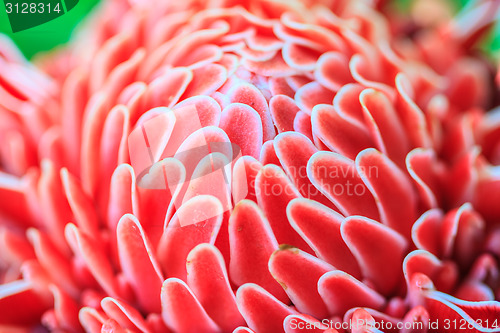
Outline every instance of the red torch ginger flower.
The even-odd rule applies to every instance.
[[[453,20],[407,31],[415,23],[395,16],[383,1],[189,1],[184,3],[112,0],[104,3],[91,22],[68,48],[43,57],[36,66],[27,63],[7,40],[0,40],[0,234],[0,331],[123,332],[452,332],[464,328],[471,332],[500,332],[500,117],[491,97],[496,91],[491,66],[471,50],[499,14],[499,1],[479,1]]]

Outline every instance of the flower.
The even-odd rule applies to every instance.
[[[192,1],[180,3],[112,0],[106,2],[69,48],[47,55],[34,66],[26,62],[8,41],[0,40],[0,214],[0,237],[4,245],[0,258],[0,329],[5,331],[272,332],[300,332],[457,331],[456,324],[478,332],[499,332],[500,298],[500,172],[500,110],[490,102],[495,91],[490,63],[472,52],[474,44],[493,22],[500,7],[499,1],[480,1],[452,21],[421,28],[395,14],[382,1],[344,0],[304,1]],[[225,181],[202,178],[221,169]]]

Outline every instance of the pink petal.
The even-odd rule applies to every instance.
[[[258,173],[262,167],[262,164],[257,160],[249,156],[243,156],[236,161],[233,168],[233,173],[232,194],[235,205],[239,202],[244,199],[248,199],[256,202],[255,180]]]
[[[347,57],[342,53],[329,51],[320,56],[317,62],[314,74],[317,81],[323,86],[333,91],[337,91],[347,84],[354,81],[349,71],[348,65],[349,61]]]
[[[220,253],[214,246],[207,244],[201,244],[192,249],[187,258],[187,282],[191,289],[202,306],[206,309],[207,313],[219,326],[224,331],[228,332],[241,325],[245,325],[245,322],[238,310],[235,297],[231,288],[228,278],[223,257]]]
[[[313,139],[312,129],[311,118],[308,114],[302,111],[297,112],[297,113],[293,122],[293,130],[304,135],[312,141]]]
[[[421,109],[416,104],[413,99],[413,93],[411,85],[407,77],[403,74],[398,74],[396,77],[396,86],[397,92],[396,105],[395,109],[404,127],[405,132],[413,147],[417,147],[428,148],[432,147],[431,138],[426,125],[426,119]]]
[[[75,331],[82,331],[78,318],[79,304],[67,294],[54,285],[53,284],[50,288],[52,293],[54,297],[54,313],[60,328]]]
[[[285,95],[279,95],[273,93],[273,96],[269,102],[269,106],[270,110],[273,120],[274,124],[280,133],[293,130],[294,120],[297,114],[300,110],[293,99]]]
[[[366,89],[360,95],[360,102],[363,108],[367,128],[368,128],[372,137],[381,151],[383,153],[392,159],[396,163],[401,166],[409,149],[409,144],[403,128],[398,119],[392,104],[384,94],[372,89]]]
[[[281,166],[280,162],[276,154],[273,142],[272,141],[268,141],[263,144],[260,154],[259,159],[259,160],[262,165],[273,164],[277,166]]]
[[[335,269],[334,267],[309,254],[287,245],[281,245],[279,250],[274,252],[269,261],[269,270],[274,278],[280,283],[298,311],[319,318],[327,317],[328,313],[326,306],[318,292],[317,287],[319,278],[325,273]]]
[[[288,297],[279,284],[274,279],[271,275],[268,269],[268,262],[271,255],[278,247],[278,244],[268,222],[256,204],[247,200],[243,200],[234,208],[229,221],[230,262],[229,269],[232,282],[238,286],[247,283],[254,283],[261,286],[272,294],[282,302],[288,303]],[[258,244],[254,241],[258,239]]]
[[[289,244],[300,248],[308,252],[312,251],[304,241],[294,230],[290,225],[286,216],[286,208],[289,202],[293,199],[300,197],[300,195],[291,182],[279,167],[272,165],[264,165],[256,178],[257,203],[264,213],[267,218],[279,244]]]
[[[380,213],[381,221],[386,225],[406,236],[410,236],[411,226],[417,218],[416,195],[412,186],[407,176],[390,160],[384,155],[374,149],[367,149],[358,154],[356,161],[356,167],[363,181],[369,189],[376,201]]]
[[[341,226],[341,231],[342,237],[357,260],[359,264],[364,277],[373,283],[378,291],[383,294],[387,294],[396,291],[402,281],[401,267],[404,255],[408,246],[406,239],[392,229],[382,224],[364,217],[356,216],[350,216],[344,220]]]
[[[175,278],[169,278],[162,284],[161,293],[162,317],[166,325],[173,330],[177,332],[195,333],[202,332],[210,333],[220,332],[220,329],[217,325],[208,315],[187,285],[182,280]]]
[[[35,324],[39,321],[40,317],[49,307],[49,303],[26,281],[21,280],[3,284],[0,288],[0,322],[3,324],[11,324],[24,325]]]
[[[133,289],[140,305],[144,309],[149,312],[160,312],[160,305],[159,292],[163,278],[158,264],[152,254],[152,249],[139,221],[133,215],[127,214],[122,217],[117,226],[117,239],[118,253],[121,267],[125,277]]]
[[[222,113],[220,126],[227,134],[231,142],[237,144],[241,149],[242,154],[256,158],[258,158],[262,146],[263,134],[261,118],[257,112],[251,107],[247,105],[239,103],[232,103],[224,109]]]
[[[255,86],[246,83],[242,83],[237,85],[230,89],[228,93],[231,103],[240,103],[248,105],[252,107],[257,112],[261,119],[262,124],[263,138],[263,142],[274,138],[275,134],[275,130],[272,121],[271,115],[269,111],[269,107],[267,102],[265,98],[259,90]]]
[[[430,253],[422,250],[416,250],[407,255],[403,263],[403,269],[407,285],[410,286],[413,276],[418,273],[424,274],[432,280],[439,290],[446,292],[451,292],[455,286],[459,277],[459,273],[458,268],[454,262],[442,262]]]
[[[261,287],[254,284],[249,283],[241,286],[238,290],[236,294],[239,309],[246,321],[248,325],[253,331],[261,333],[271,333],[282,332],[284,319],[289,315],[296,314],[297,312],[279,301]]]
[[[326,273],[322,275],[318,282],[318,290],[320,295],[327,306],[330,315],[334,315],[343,316],[346,311],[354,307],[369,307],[375,309],[382,309],[386,302],[384,297],[368,287],[360,281],[354,278],[348,274],[338,270]]]
[[[140,329],[143,332],[150,333],[151,331],[148,327],[145,321],[142,317],[138,310],[126,303],[122,301],[109,297],[105,297],[101,302],[101,306],[105,313],[111,318],[117,321],[118,324],[124,328],[132,330]]]
[[[312,82],[303,86],[296,92],[295,96],[295,100],[300,109],[310,116],[314,106],[320,104],[331,104],[335,95],[335,93],[323,87],[317,82]]]
[[[311,156],[318,151],[316,148],[308,138],[298,133],[289,132],[280,134],[273,140],[274,147],[281,164],[288,176],[294,183],[295,186],[304,197],[315,200],[333,209],[336,209],[335,205],[318,191],[307,177],[307,164]]]
[[[159,261],[167,276],[173,277],[186,278],[186,268],[185,263],[189,252],[197,245],[201,243],[207,243],[214,244],[222,222],[222,207],[219,201],[211,196],[203,195],[194,198],[183,204],[171,219],[164,232],[160,241],[157,253]]]
[[[342,116],[330,105],[318,105],[314,107],[311,117],[312,127],[313,134],[318,137],[330,150],[335,151],[349,158],[354,159],[361,150],[375,146],[366,129],[350,119]]]
[[[78,180],[65,169],[63,168],[60,173],[61,175],[61,179],[68,202],[70,206],[78,226],[83,232],[90,234],[94,234],[98,232],[99,223],[98,218],[94,209],[94,204],[91,199],[84,192]]]
[[[319,258],[335,267],[348,273],[356,277],[360,277],[360,269],[354,257],[347,246],[344,242],[341,236],[340,226],[344,219],[340,214],[314,201],[306,199],[299,198],[291,201],[287,208],[287,215],[291,225],[311,247]]]
[[[228,74],[227,70],[224,66],[216,64],[210,64],[193,70],[193,78],[191,82],[190,82],[180,100],[184,100],[187,98],[194,96],[210,95],[222,86],[227,79]]]
[[[339,154],[330,152],[316,152],[310,159],[307,166],[307,173],[310,180],[340,211],[345,216],[358,214],[373,218],[378,218],[379,214],[373,197],[369,192],[360,177],[353,161]]]

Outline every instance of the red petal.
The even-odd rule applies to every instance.
[[[153,255],[152,249],[141,225],[137,219],[132,215],[128,214],[122,217],[117,226],[117,239],[118,253],[121,267],[125,277],[133,289],[140,305],[143,309],[149,312],[160,312],[160,304],[159,293],[163,279],[159,265]]]
[[[256,204],[247,200],[243,200],[234,208],[229,221],[230,261],[229,269],[232,282],[238,286],[247,283],[254,283],[261,286],[272,294],[282,302],[288,303],[288,297],[279,284],[272,277],[268,269],[268,262],[271,255],[279,246],[269,225],[269,224]],[[260,241],[255,242],[256,238]]]
[[[244,285],[239,288],[236,295],[239,309],[251,329],[256,332],[263,333],[274,333],[283,331],[283,320],[289,315],[296,314],[296,311],[282,303],[276,299],[264,289],[257,285],[249,283]]]
[[[231,288],[228,278],[223,257],[220,253],[214,246],[207,244],[201,244],[192,249],[187,258],[187,282],[191,289],[202,306],[206,309],[207,313],[219,326],[224,331],[230,331],[241,325],[246,325],[238,310],[235,297]]]
[[[294,230],[290,225],[287,219],[286,212],[286,207],[291,200],[301,196],[281,169],[273,165],[265,165],[256,177],[257,202],[263,211],[269,222],[279,244],[289,244],[300,248],[306,251],[312,251],[304,241]]]
[[[416,195],[407,175],[402,172],[395,164],[384,155],[374,149],[366,149],[359,154],[356,159],[356,167],[364,182],[373,195],[376,201],[380,212],[381,222],[406,236],[410,237],[411,227],[417,217]]]
[[[360,277],[360,269],[354,257],[341,237],[340,227],[345,217],[332,210],[314,201],[300,198],[291,201],[287,208],[287,215],[291,225],[311,247],[319,258],[327,262],[336,268],[344,271],[356,277]]]
[[[217,325],[208,315],[187,285],[182,280],[175,278],[168,278],[163,284],[161,292],[162,317],[166,325],[173,330],[177,332],[195,333],[204,332],[208,333],[213,332],[220,332],[220,329]]]
[[[362,217],[351,216],[345,219],[341,227],[342,237],[356,258],[359,264],[364,277],[374,284],[377,290],[383,294],[387,294],[396,291],[402,281],[401,267],[406,249],[408,245],[406,239],[392,229],[375,221]]]
[[[288,131],[292,131],[295,117],[300,110],[293,99],[285,95],[281,95],[273,94],[273,96],[269,102],[270,111],[275,125],[279,133]]]
[[[345,216],[358,214],[373,218],[378,218],[379,216],[375,201],[367,189],[360,177],[353,161],[339,154],[330,152],[318,152],[311,157],[308,163],[307,170],[308,176],[311,181],[328,199],[332,201]]]
[[[237,144],[241,149],[242,154],[258,158],[262,147],[263,134],[261,118],[257,112],[251,107],[247,105],[239,103],[232,103],[224,109],[222,113],[220,126],[227,134],[231,142]]]
[[[360,307],[369,307],[375,309],[382,309],[386,302],[384,297],[368,287],[348,274],[341,271],[333,271],[325,274],[318,280],[318,291],[327,306],[330,315],[334,315],[343,316],[347,310],[357,306]]]
[[[269,261],[269,270],[273,276],[282,286],[290,298],[297,310],[303,313],[311,315],[318,318],[324,318],[328,316],[328,312],[324,302],[318,292],[317,287],[319,278],[325,273],[335,269],[334,267],[309,254],[287,245],[282,245],[279,250],[274,252]]]
[[[167,225],[159,244],[158,253],[159,260],[167,276],[173,277],[186,278],[186,268],[185,263],[189,252],[197,245],[201,243],[214,243],[220,228],[222,221],[222,207],[219,201],[211,196],[204,195],[195,197],[182,205]]]

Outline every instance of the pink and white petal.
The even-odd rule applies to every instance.
[[[322,105],[316,105],[313,110],[311,117],[312,129],[313,133],[331,150],[339,153],[349,158],[354,159],[358,153],[364,149],[375,146],[366,128],[359,125],[358,122],[342,117],[332,105]]]
[[[178,277],[182,279],[186,279],[186,259],[190,251],[197,245],[201,243],[207,243],[214,244],[222,222],[222,217],[223,211],[221,203],[214,196],[202,195],[193,198],[180,206],[166,227],[158,245],[158,260],[166,275],[170,277]]]
[[[98,233],[99,221],[94,208],[94,203],[91,198],[89,198],[83,190],[81,185],[77,178],[69,173],[67,169],[63,168],[60,172],[62,184],[69,204],[75,218],[76,223],[81,230],[89,234],[94,234]]]
[[[313,139],[313,131],[312,127],[311,118],[308,114],[302,111],[299,111],[295,116],[295,118],[293,122],[293,130],[297,132],[302,134],[312,141]]]
[[[241,83],[229,89],[228,93],[231,103],[242,103],[250,106],[257,112],[261,119],[263,135],[263,142],[273,139],[276,134],[273,124],[267,101],[260,91],[253,85],[248,83]]]
[[[297,104],[302,111],[309,115],[311,115],[314,106],[321,104],[332,104],[335,93],[327,89],[316,82],[311,82],[298,89],[294,97]]]
[[[455,263],[447,261],[448,262],[443,262],[430,253],[422,250],[415,250],[406,256],[403,263],[403,270],[408,287],[410,288],[413,277],[419,274],[423,274],[432,280],[439,290],[446,292],[451,292],[455,287],[459,279],[459,270]]]
[[[247,69],[252,72],[265,76],[274,77],[282,77],[287,76],[294,75],[298,73],[298,71],[288,66],[283,59],[280,53],[278,53],[273,59],[266,61],[261,62],[253,61],[246,59],[242,59],[242,65]]]
[[[432,146],[431,136],[427,127],[425,117],[421,109],[416,104],[413,97],[414,93],[409,79],[402,73],[396,76],[396,86],[397,92],[395,109],[401,121],[408,139],[413,147],[431,148]]]
[[[366,149],[358,154],[355,162],[358,172],[375,199],[380,213],[381,222],[397,231],[403,235],[409,237],[411,233],[411,226],[417,218],[417,196],[408,176],[404,173],[386,156],[374,149]]]
[[[268,262],[271,255],[278,248],[278,244],[269,224],[256,204],[248,200],[244,200],[237,204],[232,213],[229,222],[230,262],[229,269],[231,280],[235,285],[239,286],[245,283],[254,283],[261,286],[281,301],[285,303],[289,302],[288,297],[281,287],[274,279],[271,275],[268,269]],[[254,241],[258,239],[258,244]]]
[[[412,239],[417,248],[423,250],[427,251],[438,257],[442,257],[442,246],[441,229],[443,216],[443,212],[439,209],[432,209],[421,215],[414,224],[412,228]]]
[[[0,172],[0,209],[2,217],[9,219],[15,220],[17,224],[27,226],[31,225],[31,217],[29,213],[28,204],[25,192],[26,184],[24,180],[3,172]]]
[[[385,84],[369,78],[370,74],[367,72],[367,68],[370,66],[368,61],[362,56],[357,54],[350,59],[349,64],[350,71],[352,76],[356,81],[362,85],[370,88],[375,89],[385,94],[389,99],[389,100],[394,101],[396,95],[395,90],[391,87]]]
[[[146,322],[142,316],[137,309],[126,303],[120,300],[109,297],[104,297],[100,303],[103,310],[109,318],[113,319],[122,327],[126,329],[133,330],[139,329],[142,332],[148,333],[152,333],[148,326]]]
[[[359,127],[364,127],[365,123],[364,112],[362,106],[361,106],[359,97],[361,93],[365,88],[358,84],[353,83],[351,84],[347,84],[341,87],[337,93],[333,101],[333,105],[335,109],[339,116],[345,119],[350,121],[355,124]]]
[[[68,330],[81,332],[82,330],[78,318],[79,308],[79,304],[69,295],[64,292],[55,285],[51,285],[50,288],[54,298],[54,314],[58,324],[58,327],[64,329]]]
[[[278,167],[272,164],[263,166],[256,178],[255,184],[256,184],[257,203],[267,218],[275,236],[279,244],[287,244],[292,245],[311,253],[313,252],[308,245],[290,225],[287,219],[286,212],[286,207],[291,200],[301,196],[283,171]]]
[[[423,295],[425,302],[425,306],[429,313],[431,321],[448,319],[451,323],[455,321],[467,329],[468,332],[500,332],[500,327],[498,327],[498,319],[500,316],[500,305],[494,301],[472,302],[461,300],[447,294],[437,291],[423,291]],[[455,332],[456,330],[451,324],[449,328],[443,327],[443,332]]]
[[[104,314],[94,308],[90,307],[82,307],[79,312],[79,320],[86,332],[93,333],[101,333],[101,329],[104,324],[108,319]]]
[[[161,292],[162,318],[167,326],[171,329],[177,332],[196,333],[200,332],[213,333],[222,332],[215,322],[210,318],[186,283],[179,279],[175,278],[170,278],[164,281]]]
[[[196,96],[209,95],[213,93],[222,86],[227,79],[228,75],[228,71],[223,65],[215,64],[208,64],[208,65],[194,69],[193,70],[193,77],[182,96],[179,100],[184,100],[190,97]]]
[[[289,97],[292,98],[294,97],[295,91],[287,82],[286,78],[284,77],[270,77],[268,83],[269,81],[269,88],[273,96],[280,95],[284,95]],[[294,101],[294,105],[295,107],[295,103]]]
[[[370,132],[371,136],[380,150],[397,164],[402,167],[407,153],[410,147],[404,130],[397,116],[394,108],[388,98],[383,94],[373,89],[366,89],[360,95],[360,103],[363,108],[366,126]]]
[[[281,166],[280,162],[276,154],[276,153],[273,142],[271,140],[266,142],[265,142],[262,147],[259,158],[260,164],[265,165],[272,164],[277,166]]]
[[[333,91],[337,91],[347,84],[354,81],[349,71],[349,59],[342,53],[329,51],[321,55],[317,61],[316,67],[314,74],[315,79],[323,86]]]
[[[335,269],[333,266],[315,257],[289,245],[281,245],[279,249],[274,252],[269,260],[269,270],[274,278],[281,284],[283,288],[290,298],[297,310],[303,313],[311,315],[317,318],[325,318],[329,314],[326,306],[318,292],[317,286],[319,278],[324,274]]]
[[[385,298],[374,290],[368,287],[360,281],[342,271],[336,270],[323,274],[318,282],[318,292],[328,308],[329,315],[342,316],[350,309],[354,307],[367,307],[380,310],[385,306],[386,302]]]
[[[403,262],[404,257],[408,244],[407,240],[394,230],[380,223],[362,216],[350,216],[344,220],[341,226],[341,231],[342,237],[357,260],[359,264],[364,277],[374,285],[376,290],[385,295],[396,291],[403,281],[403,276],[400,268]]]
[[[160,304],[159,293],[163,279],[159,265],[154,257],[151,245],[139,221],[132,214],[126,214],[120,220],[116,228],[117,238],[117,246],[120,263],[124,276],[133,290],[141,307],[146,311],[156,313],[160,311]]]
[[[48,235],[38,229],[30,228],[27,232],[27,237],[34,249],[38,262],[50,276],[52,281],[60,286],[65,292],[73,297],[78,297],[80,286],[75,282],[75,278],[71,264],[66,255],[60,252],[48,236]]]
[[[237,160],[234,164],[233,168],[232,187],[232,193],[233,201],[235,205],[244,199],[248,199],[255,202],[256,200],[255,180],[258,173],[262,167],[262,165],[258,160],[253,158],[249,156],[243,156]]]
[[[240,325],[245,325],[245,322],[238,310],[235,297],[231,288],[225,266],[224,259],[218,249],[212,245],[204,243],[197,246],[190,252],[187,258],[187,283],[200,303],[207,313],[224,332],[228,332],[233,330]]]
[[[441,198],[441,192],[439,187],[440,183],[439,182],[441,170],[439,162],[437,160],[435,152],[429,149],[416,148],[406,155],[406,168],[416,185],[421,198],[421,205],[426,209],[436,208],[440,204]]]
[[[298,70],[305,71],[312,71],[316,68],[318,59],[321,54],[318,50],[302,45],[294,43],[293,41],[289,42],[287,41],[284,45],[282,51],[282,56],[285,62],[291,67]]]
[[[68,224],[65,229],[66,240],[76,255],[82,258],[86,266],[96,280],[106,293],[114,297],[121,297],[128,298],[129,295],[122,295],[112,266],[109,260],[109,257],[102,243],[97,239],[81,232],[74,224]]]
[[[353,161],[339,154],[331,152],[316,152],[310,159],[307,165],[307,174],[312,183],[331,201],[332,201],[344,216],[355,215],[357,214],[366,216],[371,218],[378,219],[379,215],[375,201],[360,177]]]
[[[258,158],[262,147],[263,135],[262,121],[258,113],[251,107],[245,104],[237,103],[232,103],[224,109],[221,115],[220,127],[226,132],[231,142],[239,146],[243,155],[250,156]]]
[[[283,320],[289,315],[297,314],[296,311],[282,303],[261,287],[255,284],[249,283],[241,286],[238,290],[236,294],[239,309],[248,325],[253,331],[261,333],[274,333],[283,331]]]
[[[322,194],[311,182],[307,176],[307,165],[309,160],[318,150],[308,138],[299,133],[288,132],[280,134],[273,140],[274,147],[279,160],[289,178],[293,181],[295,186],[304,197],[315,200],[333,209],[336,209],[335,205]]]
[[[193,73],[191,69],[179,67],[167,70],[165,73],[151,82],[148,87],[147,94],[147,99],[148,103],[145,109],[150,109],[156,107],[171,107],[177,103],[186,90],[193,78]]]
[[[2,284],[0,287],[0,325],[32,325],[38,323],[42,314],[51,307],[51,303],[39,294],[33,287],[30,282],[22,280],[18,280],[8,283]]]
[[[279,133],[290,131],[293,131],[294,120],[297,114],[300,110],[293,99],[289,96],[280,94],[280,95],[273,93],[273,96],[269,102],[269,106],[271,115],[273,119],[274,124],[278,130]]]
[[[287,207],[287,216],[292,226],[310,246],[314,251],[317,257],[330,264],[336,268],[346,272],[358,278],[361,276],[360,269],[356,260],[343,240],[341,236],[340,226],[345,217],[317,202],[306,199],[298,198],[291,201]]]

